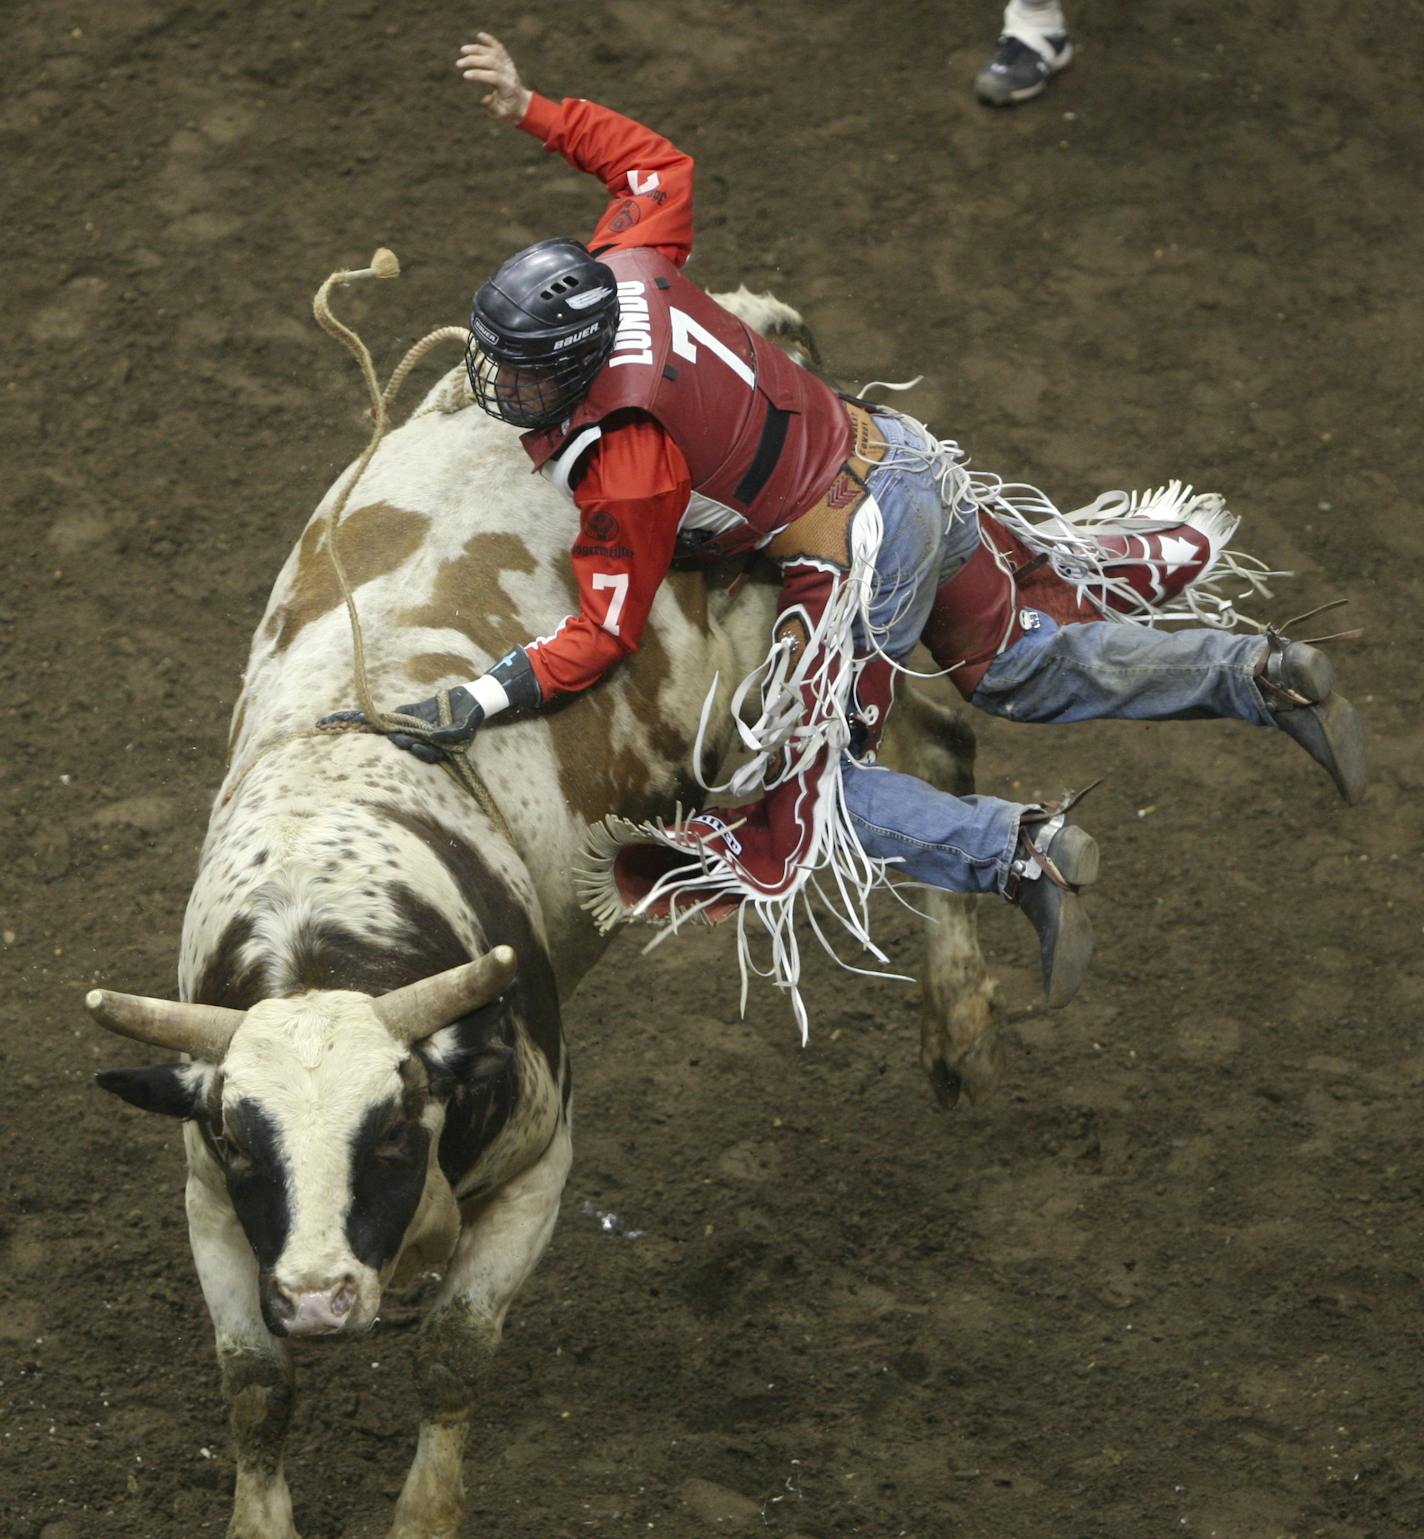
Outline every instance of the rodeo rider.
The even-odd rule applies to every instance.
[[[605,107],[575,97],[556,102],[526,88],[506,48],[484,32],[457,59],[463,79],[485,88],[484,109],[603,182],[611,199],[587,246],[568,238],[543,240],[508,258],[474,296],[467,363],[473,398],[484,411],[519,428],[530,461],[571,499],[580,521],[572,552],[580,609],[538,640],[515,646],[481,677],[399,710],[430,725],[429,734],[391,733],[391,741],[429,760],[464,745],[495,715],[583,691],[638,645],[656,591],[676,556],[712,560],[762,550],[780,565],[783,585],[749,771],[717,790],[750,793],[741,805],[715,807],[675,827],[626,831],[623,840],[662,847],[668,871],[655,892],[625,884],[614,849],[607,874],[622,911],[677,917],[678,907],[752,904],[783,916],[811,873],[837,862],[840,877],[887,871],[959,893],[999,892],[1025,912],[1039,936],[1046,999],[1058,1006],[1073,996],[1091,959],[1092,935],[1078,892],[1097,877],[1097,845],[1056,806],[1021,805],[990,796],[955,797],[873,763],[899,663],[921,639],[967,700],[990,714],[1027,723],[1227,717],[1284,731],[1324,767],[1349,802],[1364,792],[1364,731],[1319,648],[1277,633],[1234,636],[1231,606],[1217,599],[1216,622],[1165,631],[1145,625],[1206,579],[1233,524],[1214,497],[1136,504],[1071,525],[1039,492],[1016,500],[996,478],[967,474],[957,450],[902,413],[840,396],[682,276],[692,246],[692,160],[659,135]],[[794,960],[779,978],[799,1007]],[[1210,616],[1196,605],[1169,617]]]

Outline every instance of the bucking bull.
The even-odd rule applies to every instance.
[[[455,1539],[464,1509],[462,1455],[473,1405],[511,1303],[550,1239],[571,1158],[571,1079],[560,1009],[604,945],[571,880],[591,823],[610,812],[636,821],[667,814],[694,786],[689,759],[712,678],[739,681],[765,655],[777,585],[753,580],[731,598],[699,572],[665,582],[638,654],[570,706],[485,730],[473,755],[493,806],[486,807],[445,772],[364,733],[313,735],[308,724],[352,698],[353,634],[326,541],[332,489],[283,567],[254,640],[232,727],[228,773],[215,805],[182,933],[178,1003],[94,990],[86,1003],[100,1025],[188,1059],[103,1072],[98,1083],[140,1108],[184,1119],[187,1213],[196,1267],[213,1324],[238,1465],[230,1534],[240,1539],[294,1539],[282,1451],[293,1408],[292,1337],[359,1334],[374,1322],[386,1286],[430,1268],[443,1277],[415,1351],[422,1424],[389,1539]],[[566,511],[557,493],[529,472],[515,432],[471,407],[465,372],[456,368],[382,441],[339,520],[337,542],[359,612],[372,697],[389,702],[414,698],[481,673],[510,643],[570,609]],[[917,897],[930,916],[921,1056],[942,1101],[982,1096],[995,1078],[991,997],[968,900],[930,891]],[[959,794],[972,788],[973,737],[954,712],[905,690],[886,753],[911,772]],[[720,300],[768,336],[804,337],[794,311],[743,291]]]

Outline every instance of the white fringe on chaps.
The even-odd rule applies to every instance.
[[[872,938],[868,903],[875,889],[889,886],[892,863],[865,855],[848,816],[841,773],[857,679],[878,653],[857,653],[853,637],[858,617],[867,636],[876,583],[876,562],[884,532],[882,513],[871,495],[854,515],[851,571],[837,574],[829,604],[800,651],[784,636],[736,689],[730,704],[747,758],[723,784],[710,784],[700,773],[705,736],[716,699],[716,680],[705,699],[691,768],[706,793],[745,802],[799,779],[811,805],[800,812],[809,832],[771,889],[760,887],[703,843],[712,831],[678,806],[672,821],[635,823],[611,816],[591,826],[576,881],[582,902],[602,931],[623,920],[662,925],[649,950],[690,920],[717,923],[736,912],[743,1014],[751,972],[768,979],[788,995],[804,1042],[810,1028],[799,990],[801,955],[795,927],[799,908],[825,951],[843,968],[882,975],[888,959]],[[1264,628],[1235,609],[1236,598],[1269,594],[1265,564],[1226,547],[1239,522],[1216,494],[1196,494],[1176,480],[1150,493],[1105,492],[1089,505],[1064,514],[1039,489],[968,469],[957,443],[937,440],[919,423],[922,445],[894,445],[891,454],[924,465],[937,479],[949,520],[990,514],[1077,593],[1085,618],[1136,624],[1190,623],[1228,629],[1239,623]],[[678,855],[637,898],[620,891],[614,866],[627,846],[658,847]],[[819,906],[881,967],[858,968],[838,955]],[[1185,538],[1145,544],[1140,538],[1186,525],[1210,546],[1205,556]],[[771,942],[766,966],[753,962],[750,920],[760,925]],[[740,720],[742,704],[759,689],[760,714],[750,727]],[[1188,561],[1202,566],[1186,586],[1168,580]],[[1140,587],[1121,576],[1125,565],[1138,568]],[[1243,585],[1237,594],[1219,592],[1229,582]]]

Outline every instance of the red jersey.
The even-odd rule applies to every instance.
[[[834,394],[680,276],[692,244],[692,159],[640,124],[592,102],[573,98],[557,105],[535,94],[520,127],[605,184],[611,199],[589,242],[591,252],[609,262],[620,280],[620,326],[614,354],[573,416],[558,429],[524,435],[532,459],[573,499],[581,519],[572,554],[580,610],[524,648],[544,699],[585,689],[639,643],[654,597],[671,564],[680,527],[691,525],[716,553],[755,548],[817,500],[838,470],[850,445],[850,425]],[[659,351],[680,353],[648,363],[636,346],[638,325],[657,308]],[[693,370],[700,346],[704,359],[723,362]],[[674,380],[684,370],[679,390],[660,388],[659,382]]]
[[[694,495],[682,524],[697,531],[705,551],[721,556],[758,548],[820,499],[843,465],[850,446],[851,426],[842,403],[827,386],[689,281],[660,253],[644,248],[603,255],[617,281],[620,315],[611,353],[581,401],[564,422],[524,434],[523,443],[532,460],[558,483],[566,481],[614,414],[634,407],[654,417],[686,456]]]
[[[595,449],[584,457],[572,495],[581,523],[570,555],[579,593],[579,613],[564,618],[550,635],[527,644],[525,650],[545,700],[588,688],[614,663],[637,648],[656,592],[671,564],[679,523],[691,495],[691,481],[686,461],[678,447],[652,418],[632,412],[608,424]],[[647,128],[595,103],[571,98],[558,105],[535,93],[520,127],[543,141],[548,151],[561,153],[574,168],[600,177],[611,197],[589,245],[596,254],[647,246],[680,267],[691,251],[693,160]]]

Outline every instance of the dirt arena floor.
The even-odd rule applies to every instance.
[[[325,486],[363,441],[359,380],[308,315],[316,283],[389,243],[407,274],[347,302],[386,364],[432,325],[462,321],[473,284],[521,243],[592,226],[600,191],[485,119],[450,65],[478,24],[504,35],[538,87],[599,98],[658,125],[699,159],[699,282],[771,288],[803,308],[847,379],[926,377],[904,404],[971,448],[976,465],[1044,485],[1066,506],[1175,475],[1226,492],[1246,521],[1238,543],[1299,574],[1278,588],[1277,618],[1345,594],[1368,632],[1341,664],[1374,735],[1375,784],[1352,810],[1284,737],[1231,724],[1101,725],[1046,732],[981,721],[981,788],[1026,797],[1109,773],[1084,816],[1104,849],[1097,968],[1076,1004],[1051,1018],[1036,1006],[1027,926],[986,899],[983,932],[1008,1004],[1003,1084],[987,1104],[940,1114],[918,1067],[915,991],[813,967],[809,1049],[769,990],[737,1021],[729,934],[706,931],[647,958],[625,937],[568,1010],[579,1095],[576,1166],[557,1237],[511,1320],[501,1378],[471,1447],[469,1536],[773,1534],[881,1539],[1415,1539],[1424,1532],[1421,936],[1420,513],[1421,4],[1069,0],[1079,59],[1040,102],[1005,115],[978,108],[968,88],[998,23],[995,0],[607,0],[462,12],[423,1],[201,6],[162,0],[10,6],[0,165],[9,212],[3,312],[5,857],[0,886],[6,984],[0,1016],[0,1539],[221,1535],[233,1476],[207,1322],[186,1247],[178,1129],[100,1095],[92,1071],[143,1057],[85,1023],[86,987],[171,993],[180,923],[250,634],[282,558]],[[298,1349],[300,1401],[288,1465],[303,1539],[381,1534],[413,1443],[412,1300],[396,1300],[370,1338]],[[886,911],[898,955],[915,956],[909,927]]]

